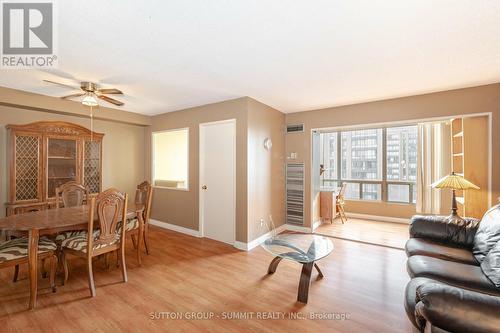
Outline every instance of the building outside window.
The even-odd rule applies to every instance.
[[[386,201],[408,203],[416,203],[417,155],[418,131],[416,126],[408,126],[322,133],[320,135],[321,162],[324,166],[325,171],[321,177],[322,185],[326,187],[336,187],[345,182],[347,186],[345,195],[346,199]]]

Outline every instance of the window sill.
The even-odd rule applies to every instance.
[[[151,186],[155,189],[169,190],[180,191],[188,192],[189,190],[189,188],[180,188],[172,187],[156,186]]]
[[[383,203],[393,205],[413,206],[417,205],[414,203],[395,202],[378,200],[373,200],[355,199],[343,199],[347,202],[351,202],[372,203]]]

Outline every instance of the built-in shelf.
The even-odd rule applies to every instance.
[[[453,137],[458,138],[459,137],[463,137],[463,131],[462,131],[460,132],[459,132],[454,135],[453,136]]]
[[[462,156],[465,154],[461,153],[457,153],[453,154],[453,156],[458,157],[458,156]]]

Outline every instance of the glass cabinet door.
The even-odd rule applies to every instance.
[[[90,193],[99,193],[101,189],[101,141],[84,141],[84,152],[83,175],[84,185],[89,187]]]
[[[15,191],[14,200],[18,201],[37,200],[39,195],[39,182],[41,174],[39,164],[39,160],[41,137],[39,136],[18,135],[14,137],[15,143]]]
[[[51,198],[55,196],[55,189],[69,181],[73,181],[77,180],[77,141],[72,139],[60,139],[48,138],[47,163],[47,197]]]

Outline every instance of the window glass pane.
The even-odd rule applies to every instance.
[[[341,167],[342,179],[365,180],[382,180],[382,129],[370,129],[366,130],[361,130],[341,132]]]
[[[320,136],[320,163],[323,167],[324,172],[320,177],[325,186],[328,180],[338,180],[337,163],[338,160],[337,155],[337,133],[335,132],[333,133],[321,133]]]
[[[412,187],[413,195],[412,199],[413,197],[412,203],[416,204],[417,200],[417,188],[416,184],[413,184]]]
[[[324,180],[323,183],[322,190],[329,189],[336,191],[337,190],[339,186],[337,181]]]
[[[159,186],[163,187],[188,189],[188,129],[180,129],[163,132],[153,133],[152,137],[153,153],[153,182],[154,186]]]
[[[362,199],[365,200],[381,200],[381,184],[362,184]]]
[[[347,183],[347,184],[344,197],[346,198],[344,199],[360,199],[360,190],[359,185],[361,184],[355,183]]]
[[[406,184],[388,184],[388,201],[397,202],[403,202],[408,203],[409,201],[410,186]]]
[[[417,173],[417,147],[418,133],[417,126],[406,126],[404,127],[399,127],[387,128],[386,144],[387,148],[387,180],[409,181],[412,182],[416,181]]]

